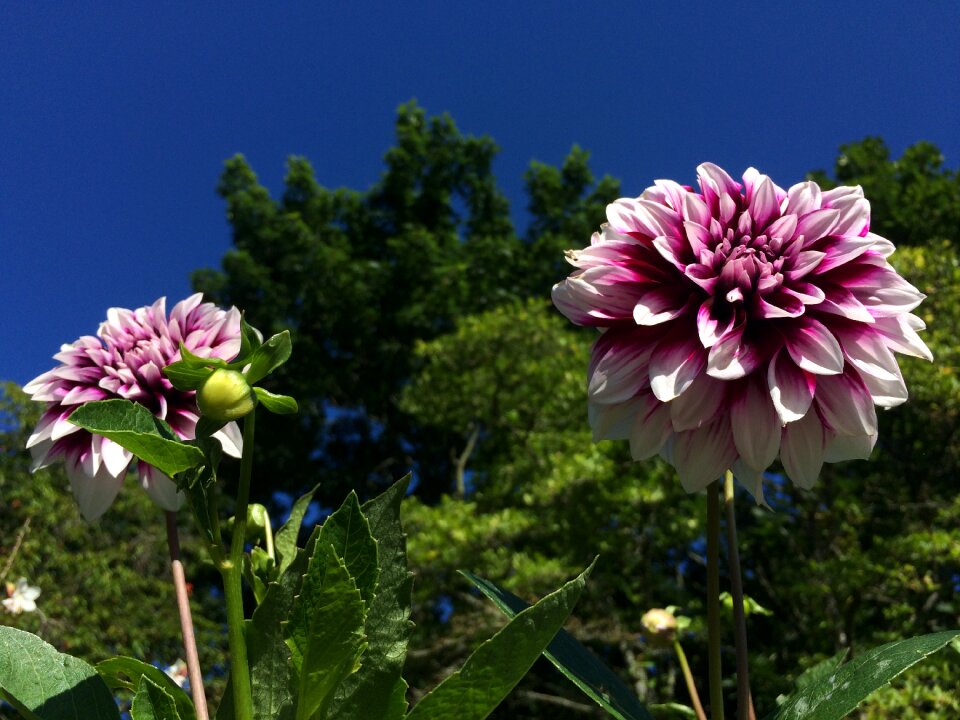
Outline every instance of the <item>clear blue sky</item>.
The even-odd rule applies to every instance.
[[[285,156],[298,153],[312,160],[321,184],[366,189],[379,178],[397,105],[414,97],[431,113],[449,111],[464,132],[492,135],[502,147],[496,170],[519,222],[523,219],[522,173],[532,159],[558,164],[574,142],[593,152],[593,170],[621,178],[626,193],[637,194],[658,176],[692,183],[696,164],[711,159],[736,174],[752,164],[787,186],[815,167],[831,168],[839,145],[872,134],[883,136],[896,154],[921,138],[939,144],[951,168],[960,165],[960,2],[781,2],[489,2],[211,3],[4,3],[0,11],[0,233],[4,351],[0,356],[0,378],[22,383],[50,367],[60,344],[94,332],[110,305],[137,307],[166,294],[171,303],[188,294],[190,270],[216,265],[229,244],[229,229],[215,188],[224,159],[242,151],[274,194],[280,192]]]

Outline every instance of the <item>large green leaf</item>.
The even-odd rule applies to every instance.
[[[838,668],[826,678],[807,686],[788,698],[767,720],[839,720],[853,710],[874,691],[884,686],[902,672],[934,652],[938,651],[960,635],[960,630],[935,633],[893,642],[873,649],[858,656]]]
[[[140,459],[152,465],[171,477],[205,462],[204,455],[199,448],[179,440],[167,424],[155,416],[145,406],[122,399],[114,399],[88,403],[80,406],[69,417],[70,422],[91,432],[108,438],[131,452]]]
[[[544,652],[545,656],[569,679],[589,697],[606,710],[608,714],[620,720],[650,720],[650,713],[622,681],[586,648],[565,630],[560,630]],[[489,581],[467,572],[461,572],[504,613],[512,618],[530,606],[517,596]]]
[[[33,634],[9,627],[0,626],[0,687],[17,706],[25,709],[41,720],[119,720],[119,714],[113,697],[105,683],[91,666],[82,660],[59,652],[53,647]]]
[[[182,720],[177,710],[177,705],[173,697],[157,684],[145,676],[142,676],[136,694],[133,699],[130,712],[131,720]]]
[[[447,678],[422,699],[406,717],[410,720],[482,720],[488,716],[516,685],[551,641],[569,615],[578,600],[593,564],[582,574],[512,618],[505,627],[484,643],[471,655],[460,669]]]
[[[377,544],[371,533],[368,521],[362,512],[355,492],[351,491],[339,509],[328,517],[321,528],[317,543],[332,545],[338,557],[342,559],[349,574],[353,579],[366,606],[370,604],[379,576]]]
[[[334,692],[344,678],[358,669],[360,656],[365,648],[364,623],[366,609],[361,595],[342,558],[337,555],[332,544],[318,541],[299,595],[295,599],[290,620],[285,626],[287,643],[298,679],[296,720],[323,720],[332,701]]]
[[[275,534],[274,543],[279,575],[283,574],[293,561],[297,554],[297,541],[304,516],[314,495],[319,488],[318,484],[311,490],[296,500],[291,509],[290,515],[286,522]]]
[[[379,580],[366,617],[366,632],[369,644],[359,671],[347,677],[340,686],[331,705],[330,716],[339,720],[366,720],[371,717],[380,720],[399,720],[406,712],[406,683],[401,676],[412,626],[410,619],[413,576],[407,569],[405,539],[400,522],[401,503],[410,479],[409,474],[380,495],[364,504],[362,509],[378,548]]]
[[[124,689],[137,693],[143,678],[147,678],[174,699],[179,717],[183,720],[195,720],[196,716],[192,700],[180,686],[162,670],[152,665],[131,657],[118,656],[100,662],[94,667],[110,689]]]

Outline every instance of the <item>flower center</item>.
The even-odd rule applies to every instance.
[[[736,232],[733,228],[729,228],[714,250],[713,267],[719,277],[715,292],[718,297],[722,297],[731,303],[742,303],[755,293],[765,294],[783,284],[783,270],[784,259],[781,255],[783,240],[779,238],[769,238],[765,235],[756,235]]]

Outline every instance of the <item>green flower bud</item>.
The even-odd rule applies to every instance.
[[[664,609],[654,608],[645,613],[641,619],[644,630],[644,636],[651,645],[658,646],[666,646],[672,643],[676,636],[678,625],[676,617],[670,612]]]
[[[197,402],[202,414],[218,422],[227,422],[241,418],[253,411],[257,403],[256,395],[241,373],[234,370],[218,368],[208,377],[197,393]]]

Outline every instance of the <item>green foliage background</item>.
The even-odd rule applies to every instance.
[[[574,147],[560,168],[532,162],[526,176],[530,225],[518,234],[491,169],[497,148],[491,139],[463,136],[448,116],[432,117],[412,103],[398,110],[396,145],[386,153],[384,174],[368,191],[323,188],[304,158],[290,158],[283,195],[273,199],[242,156],[228,160],[219,185],[234,236],[221,270],[198,270],[194,285],[220,304],[236,304],[268,335],[289,327],[294,337],[294,357],[267,385],[299,399],[301,416],[263,416],[253,499],[270,504],[278,491],[297,494],[321,481],[322,506],[337,506],[351,487],[365,497],[412,469],[418,486],[403,508],[415,585],[415,630],[406,672],[414,690],[433,686],[503,620],[455,571],[468,568],[531,600],[600,556],[571,628],[649,702],[688,701],[673,658],[639,638],[639,618],[649,607],[674,605],[693,620],[683,642],[701,683],[705,677],[703,497],[685,495],[670,468],[659,462],[632,463],[625,443],[593,443],[586,420],[584,380],[592,332],[572,327],[548,305],[549,287],[567,273],[562,251],[586,244],[620,190],[617,180],[593,177],[586,152]],[[880,441],[871,461],[827,466],[813,492],[801,492],[775,478],[767,485],[772,514],[742,498],[739,521],[747,594],[773,614],[750,616],[753,686],[761,715],[803,670],[847,647],[854,652],[896,638],[960,626],[960,532],[957,341],[960,330],[960,179],[929,143],[919,143],[894,160],[879,137],[842,147],[834,170],[810,174],[822,184],[862,184],[873,206],[874,230],[899,245],[893,264],[929,297],[920,308],[936,363],[902,359],[911,401],[881,415]],[[181,654],[165,560],[162,514],[131,486],[98,526],[81,523],[59,468],[29,476],[23,442],[38,413],[14,386],[4,387],[0,466],[0,563],[5,562],[26,519],[31,525],[5,579],[24,576],[43,588],[39,614],[0,618],[94,661],[116,651],[168,664]],[[960,654],[950,649],[916,668],[861,709],[864,718],[960,716]],[[511,695],[496,717],[522,718],[599,716],[545,662]],[[213,576],[196,556],[188,556],[206,669],[223,664],[224,633],[212,594]]]

